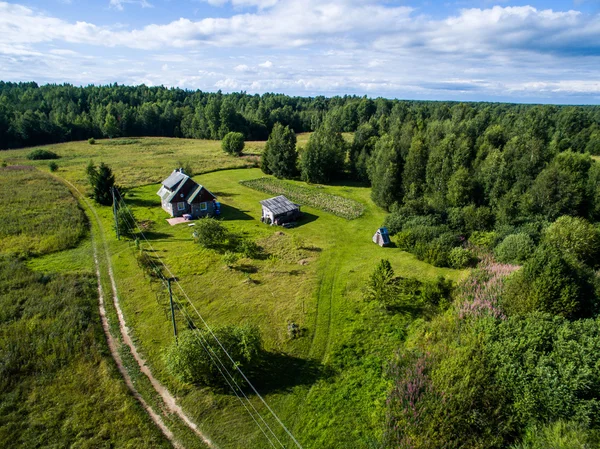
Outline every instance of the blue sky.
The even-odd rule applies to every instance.
[[[209,91],[283,92],[292,95],[337,95],[350,94],[412,99],[600,104],[600,2],[596,0],[547,1],[473,0],[419,2],[383,0],[36,0],[0,3],[0,80],[69,83],[78,85],[118,83],[174,86]]]

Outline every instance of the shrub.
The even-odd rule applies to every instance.
[[[498,237],[497,233],[492,231],[488,232],[484,231],[474,231],[469,238],[469,242],[477,246],[488,249],[492,249],[495,245]]]
[[[600,236],[598,231],[593,225],[583,218],[567,216],[562,216],[546,229],[541,242],[550,245],[584,263],[596,266],[598,263],[598,257],[600,254]]]
[[[503,305],[508,314],[522,315],[536,311],[540,311],[571,318],[590,317],[596,312],[597,300],[593,282],[593,273],[571,258],[566,257],[558,250],[548,245],[544,244],[538,247],[531,258],[525,264],[522,270],[517,272],[507,280],[505,291],[502,297]]]
[[[244,134],[237,132],[230,132],[226,134],[222,141],[222,149],[227,153],[232,155],[239,156],[242,152],[244,148]]]
[[[514,264],[521,264],[525,262],[533,252],[535,248],[533,241],[527,234],[522,233],[508,235],[496,248],[495,253],[496,257],[500,262]]]
[[[36,149],[27,154],[27,159],[32,160],[47,160],[58,159],[59,157],[57,154],[51,151],[47,150],[40,149]]]
[[[202,246],[208,248],[216,248],[222,245],[228,234],[226,229],[220,220],[209,217],[205,217],[196,222],[195,230],[193,235],[196,241]]]
[[[179,335],[178,344],[174,342],[167,349],[165,353],[165,362],[171,374],[185,382],[223,388],[227,387],[227,383],[213,359],[217,358],[222,362],[238,384],[243,386],[246,382],[237,370],[238,366],[248,377],[253,369],[259,365],[262,351],[262,340],[258,327],[248,326],[225,326],[213,329],[212,335],[208,330],[199,329],[184,331]],[[214,338],[213,333],[221,344],[220,346]],[[223,351],[221,345],[225,348],[229,356]],[[208,346],[210,354],[203,348]],[[229,355],[233,359],[235,364],[231,363]]]
[[[222,258],[223,262],[228,268],[232,268],[235,263],[239,260],[239,254],[236,253],[231,251],[227,251],[223,254]]]
[[[366,299],[372,301],[376,301],[383,307],[388,307],[393,304],[396,299],[397,293],[394,277],[394,272],[389,261],[382,258],[368,280]]]
[[[51,172],[55,172],[57,171],[59,167],[57,163],[53,161],[49,163],[49,168]]]
[[[253,241],[248,239],[243,239],[239,241],[239,242],[236,248],[237,252],[241,253],[244,257],[253,259],[259,257],[261,252],[261,248]]]
[[[448,260],[450,267],[457,269],[463,269],[473,265],[475,259],[471,252],[464,248],[460,247],[456,247],[451,249],[448,256]]]
[[[92,137],[88,139],[88,142],[90,145],[94,145],[96,142],[95,138]]]

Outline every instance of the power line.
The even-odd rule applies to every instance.
[[[181,303],[176,299],[179,308],[186,317],[188,323],[192,323],[195,328],[192,332],[203,348],[207,353],[227,383],[261,431],[273,448],[275,446],[263,428],[253,415],[223,372],[222,367],[240,392],[273,436],[282,447],[284,446],[260,413],[254,406],[217,354],[197,328],[189,315],[185,310],[185,307],[181,307]],[[123,207],[127,210],[133,222],[137,224],[131,212],[123,200]],[[161,271],[151,258],[149,261],[157,273]],[[124,223],[132,235],[136,231],[125,221]],[[138,226],[140,232],[152,250],[154,249]],[[168,286],[167,281],[163,276],[159,277],[164,286]],[[199,341],[198,337],[202,338]]]
[[[277,422],[293,441],[298,448],[302,449],[301,445],[268,404],[240,368],[204,319],[187,294],[178,280],[161,258],[157,255],[156,257],[182,292],[187,301],[192,307],[206,328],[230,361],[232,365],[239,373],[245,381],[251,388]],[[236,386],[279,444],[283,447],[285,447],[262,416],[243,391],[220,358],[214,351],[206,339],[198,332],[193,332],[197,336],[199,335],[210,350],[199,340],[203,348],[209,355],[230,387],[244,406],[270,443],[274,445],[241,399],[215,361],[216,358]],[[129,215],[132,221],[136,226],[138,231],[152,251],[156,254],[156,252],[130,211],[124,200],[122,194],[117,196]],[[188,313],[184,312],[188,321],[195,325]],[[150,262],[155,268],[160,269],[151,258]],[[126,223],[130,231],[134,234],[134,230]],[[165,280],[161,278],[161,280],[165,285]],[[184,308],[179,307],[183,312]],[[176,302],[180,305],[179,301]],[[214,357],[210,354],[213,353]]]

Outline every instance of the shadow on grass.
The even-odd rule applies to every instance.
[[[296,386],[301,385],[309,385],[314,383],[318,380],[332,374],[324,366],[313,360],[307,360],[281,353],[265,352],[262,356],[262,362],[260,368],[255,370],[252,374],[252,381],[256,388],[262,393],[267,393],[281,391],[287,391]]]
[[[315,221],[319,218],[318,216],[310,213],[304,212],[302,212],[302,215],[299,220],[296,221],[296,223],[295,227],[300,227],[306,225]]]
[[[221,204],[221,212],[220,217],[224,220],[253,220],[253,218],[244,211],[225,204]]]
[[[211,193],[217,197],[217,201],[219,197],[223,197],[225,198],[239,196],[239,194],[237,193],[228,192],[216,191],[212,191],[211,189]]]
[[[167,239],[172,237],[172,235],[167,233],[152,231],[145,231],[144,234],[147,240],[156,240]]]
[[[127,205],[130,206],[140,207],[147,208],[157,207],[161,207],[161,204],[159,200],[149,199],[133,196],[127,196],[124,200]]]
[[[258,268],[256,266],[249,264],[239,264],[231,268],[237,271],[249,274],[253,274],[258,272]]]

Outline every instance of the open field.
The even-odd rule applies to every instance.
[[[25,243],[32,243],[27,252],[17,251],[15,240],[1,239],[0,249],[0,447],[6,447],[107,447],[125,447],[138,448],[170,446],[129,393],[108,354],[98,312],[98,292],[92,267],[90,239],[81,240],[85,225],[83,213],[66,187],[48,175],[36,170],[1,170],[2,192],[13,192],[11,196],[2,198],[0,213],[0,229],[7,235],[17,235],[20,228]],[[27,221],[15,216],[15,210],[20,211]],[[30,257],[27,261],[15,259],[15,255]],[[32,254],[46,254],[36,258]],[[74,249],[60,250],[75,245]]]
[[[86,232],[85,218],[76,201],[65,186],[47,174],[26,167],[22,169],[0,168],[0,247],[3,253],[22,256],[47,254],[75,246]]]
[[[96,162],[102,160],[113,168],[119,184],[129,187],[125,199],[138,220],[144,223],[149,244],[141,243],[142,248],[168,265],[204,318],[211,325],[249,323],[259,325],[269,355],[265,369],[253,382],[305,448],[368,447],[380,439],[383,428],[386,396],[389,386],[383,375],[389,355],[403,342],[406,327],[416,318],[406,313],[388,313],[362,299],[365,282],[379,259],[387,257],[398,275],[430,280],[440,275],[453,280],[463,277],[465,272],[435,268],[396,248],[380,248],[371,242],[372,235],[386,214],[371,202],[369,188],[343,185],[323,186],[322,192],[351,199],[365,205],[364,215],[350,221],[304,205],[305,216],[297,228],[285,230],[260,224],[260,200],[269,196],[244,186],[240,182],[264,176],[260,170],[253,168],[221,169],[247,163],[222,154],[214,142],[171,139],[139,139],[136,145],[109,145],[102,149],[104,157],[92,156]],[[126,240],[116,241],[111,233],[112,213],[109,207],[96,207],[108,238],[118,286],[127,321],[141,350],[158,378],[177,393],[183,406],[209,436],[223,447],[265,447],[266,441],[235,396],[179,383],[167,373],[162,356],[164,349],[173,339],[168,313],[168,296],[160,284],[149,279],[136,263],[134,245]],[[241,259],[228,269],[218,251],[203,249],[192,241],[192,229],[185,224],[172,227],[166,223],[167,214],[160,208],[157,182],[172,172],[175,162],[194,152],[201,174],[194,178],[214,193],[222,203],[224,224],[233,233],[256,242],[263,247],[263,258]],[[96,146],[81,142],[50,146],[61,156],[59,174],[85,190],[83,170]],[[6,151],[3,159],[21,164],[27,150]],[[287,322],[296,322],[302,330],[300,338],[288,338]],[[182,311],[177,311],[178,325],[185,326]],[[258,399],[252,396],[253,403],[262,411]],[[168,158],[161,155],[161,151],[171,151]],[[176,291],[177,301],[184,301],[182,295]],[[148,145],[144,143],[159,141],[165,144]]]

